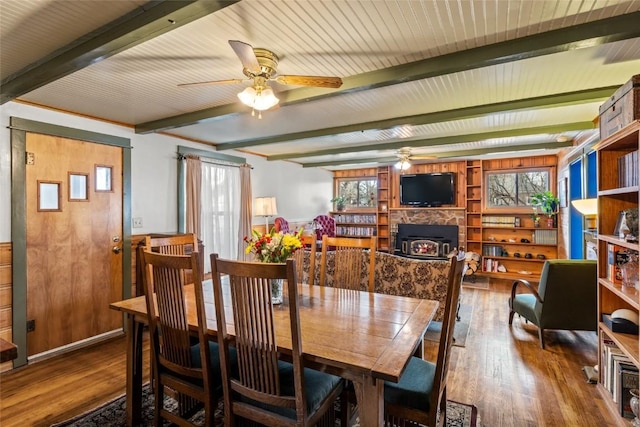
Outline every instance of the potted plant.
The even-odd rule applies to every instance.
[[[547,224],[550,228],[555,226],[555,217],[557,213],[557,209],[559,205],[559,199],[550,191],[536,193],[530,197],[531,202],[534,206],[534,210],[538,210],[535,208],[539,208],[542,212],[548,216]]]
[[[535,206],[533,208],[533,212],[531,215],[532,220],[533,218],[534,223],[534,227],[538,229],[539,225],[540,216],[538,212],[538,208],[539,207]]]
[[[346,199],[344,196],[340,195],[341,196],[337,196],[330,200],[331,202],[335,204],[335,207],[337,211],[342,211],[345,209],[346,205]]]

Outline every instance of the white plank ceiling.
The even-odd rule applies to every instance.
[[[412,155],[463,158],[502,151],[528,153],[554,152],[559,146],[575,144],[598,135],[593,123],[606,97],[640,71],[640,0],[458,0],[454,1],[380,0],[300,0],[184,1],[185,8],[177,11],[176,2],[48,0],[0,0],[0,88],[3,102],[14,99],[135,126],[138,132],[166,132],[216,146],[221,150],[233,148],[263,156],[333,169],[392,163],[399,148],[410,147]],[[339,90],[272,84],[281,105],[265,112],[260,120],[235,96],[251,82],[185,87],[176,86],[181,83],[244,78],[240,61],[227,41],[238,40],[274,51],[280,58],[278,74],[338,76],[345,82]],[[559,94],[586,92],[570,100],[553,98]],[[155,25],[145,21],[154,13]],[[548,101],[530,101],[547,96]],[[39,66],[47,72],[33,72]]]

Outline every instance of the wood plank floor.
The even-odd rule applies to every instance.
[[[547,349],[539,349],[536,328],[515,317],[513,328],[508,327],[508,284],[492,283],[488,290],[464,286],[462,293],[462,302],[473,306],[472,320],[465,348],[453,347],[448,392],[448,399],[477,405],[484,427],[560,426],[603,427],[622,425],[630,426],[611,411],[595,385],[587,384],[581,371],[582,365],[595,365],[597,348],[596,334],[592,332],[551,331],[546,333]],[[0,427],[46,426],[83,412],[125,392],[125,343],[123,337],[99,345],[36,363],[24,368],[0,375]],[[149,357],[145,352],[145,365]]]

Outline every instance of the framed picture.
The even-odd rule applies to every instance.
[[[565,177],[560,180],[559,185],[559,204],[561,208],[566,208],[568,205],[568,194],[567,196],[568,188],[568,179],[569,178]]]

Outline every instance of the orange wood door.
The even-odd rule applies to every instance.
[[[27,133],[26,146],[27,155],[26,178],[27,213],[27,320],[35,320],[35,330],[27,333],[28,357],[33,355],[120,328],[122,323],[121,315],[109,309],[109,303],[122,299],[122,254],[114,252],[114,247],[122,247],[122,149],[118,147],[32,133]],[[86,173],[87,181],[87,200],[70,200],[69,193],[70,172],[76,178]],[[53,195],[39,199],[39,191],[59,187],[58,210]],[[101,171],[99,178],[101,191],[96,190],[96,169]],[[111,180],[103,179],[105,171],[111,171]],[[111,185],[111,190],[103,191]]]

